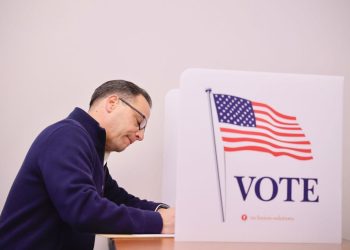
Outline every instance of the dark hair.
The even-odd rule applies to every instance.
[[[142,95],[146,100],[151,108],[152,106],[152,102],[151,98],[147,92],[146,91],[135,84],[131,82],[123,80],[112,80],[104,83],[97,88],[95,90],[91,98],[89,106],[91,107],[96,100],[107,96],[114,93],[118,94],[121,97],[128,99],[135,97],[138,95]]]

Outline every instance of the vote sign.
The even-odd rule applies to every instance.
[[[181,79],[180,96],[178,102],[179,107],[178,128],[176,204],[177,209],[176,240],[197,241],[305,242],[325,242],[330,243],[341,242],[341,185],[342,147],[342,77],[330,76],[283,74],[215,70],[193,69],[184,72]]]

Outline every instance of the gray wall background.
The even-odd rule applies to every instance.
[[[180,74],[188,67],[293,73],[338,75],[345,76],[344,103],[343,236],[350,240],[350,157],[348,153],[350,148],[350,92],[350,0],[270,0],[261,1],[233,0],[192,0],[164,1],[160,0],[138,1],[107,0],[103,1],[81,0],[72,1],[66,0],[55,1],[31,0],[27,1],[11,0],[0,0],[0,112],[1,116],[0,145],[0,210],[2,208],[11,185],[30,145],[39,132],[48,125],[67,116],[75,106],[87,109],[90,96],[97,86],[110,79],[126,79],[136,82],[146,88],[155,100],[144,143],[137,143],[121,154],[112,154],[109,161],[110,170],[120,183],[131,192],[143,197],[156,200],[161,199],[161,189],[163,149],[164,97],[169,90],[178,87]]]

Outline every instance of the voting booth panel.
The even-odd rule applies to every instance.
[[[229,241],[252,242],[308,242],[341,243],[341,185],[342,147],[342,98],[343,78],[335,76],[303,75],[199,69],[189,69],[182,74],[180,89],[177,93],[178,117],[177,130],[177,166],[176,199],[176,241]]]
[[[180,89],[175,89],[168,92],[165,98],[164,128],[163,167],[162,190],[162,201],[169,205],[173,207],[175,206],[176,188],[176,178],[177,160],[178,136],[179,110],[180,108],[178,104],[180,93]]]

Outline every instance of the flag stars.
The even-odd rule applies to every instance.
[[[218,120],[223,123],[233,124],[239,126],[244,126],[255,127],[255,117],[251,102],[247,100],[233,96],[220,94],[214,94],[214,101],[216,105],[218,116]]]

